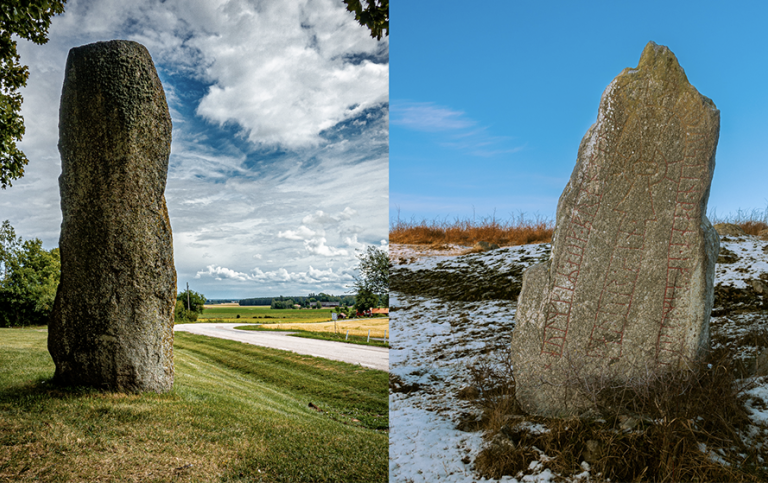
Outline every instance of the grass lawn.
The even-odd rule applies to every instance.
[[[0,481],[185,481],[268,482],[387,482],[388,450],[388,373],[332,361],[230,341],[183,333],[175,333],[175,388],[167,394],[110,394],[82,388],[58,388],[49,383],[55,368],[46,348],[46,328],[0,329]]]
[[[332,309],[272,309],[268,306],[222,306],[220,307],[206,307],[203,312],[198,318],[198,322],[213,322],[214,320],[220,322],[255,322],[262,323],[293,322],[318,322],[331,320],[331,315]]]

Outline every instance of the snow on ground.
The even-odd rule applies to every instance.
[[[739,237],[722,237],[721,242],[721,256],[728,251],[734,254],[739,259],[732,263],[721,263],[716,266],[716,283],[737,288],[745,288],[748,284],[747,280],[759,278],[759,274],[763,273],[768,274],[768,243],[759,237],[747,236]]]
[[[459,391],[470,384],[468,367],[481,358],[488,360],[505,355],[511,341],[516,303],[508,300],[488,300],[480,302],[451,302],[392,292],[390,300],[390,328],[391,332],[390,365],[391,382],[390,403],[390,482],[463,482],[488,481],[477,477],[472,470],[472,462],[483,447],[482,433],[456,430],[459,421],[480,413],[471,403],[458,398]],[[471,266],[471,261],[480,258],[486,266],[500,269],[516,263],[528,266],[547,257],[550,250],[549,244],[508,247],[470,255],[456,256],[470,251],[465,247],[452,246],[447,250],[391,244],[389,257],[396,269],[423,270],[443,270]],[[737,262],[717,265],[715,283],[743,288],[762,273],[768,274],[768,243],[758,237],[725,238],[721,245],[740,258]],[[759,446],[768,435],[768,377],[754,379],[752,389],[747,392],[748,402],[754,424],[745,434]],[[724,343],[742,341],[740,334],[768,325],[764,314],[744,313],[712,318],[713,327],[725,334]],[[582,472],[571,475],[555,475],[542,464],[548,457],[542,453],[537,461],[531,461],[528,474],[494,480],[507,482],[590,481],[589,465],[585,463]],[[745,359],[757,357],[757,347],[744,347]]]

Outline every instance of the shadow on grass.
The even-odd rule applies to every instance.
[[[0,481],[37,480],[56,482],[81,481],[249,481],[280,482],[385,482],[387,478],[387,440],[385,430],[371,431],[366,425],[387,423],[386,383],[378,384],[360,371],[354,375],[280,351],[259,353],[242,344],[201,337],[181,335],[176,338],[176,382],[173,390],[165,394],[147,393],[136,394],[114,393],[86,387],[61,387],[52,383],[53,364],[45,348],[45,335],[17,330],[0,341]],[[336,394],[320,394],[312,388],[323,373],[333,381]],[[346,400],[346,388],[359,399],[349,405],[349,414],[329,410]],[[374,386],[366,392],[354,387],[360,376]],[[366,424],[353,411],[368,412],[367,407],[373,410]],[[276,378],[259,377],[282,367]],[[320,411],[306,406],[310,400]]]

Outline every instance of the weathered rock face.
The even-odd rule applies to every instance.
[[[71,49],[68,57],[60,109],[60,135],[59,148],[62,160],[62,173],[59,179],[63,217],[60,239],[61,279],[49,328],[48,348],[56,365],[55,380],[63,384],[84,385],[119,391],[168,391],[173,385],[173,316],[176,288],[171,229],[164,196],[171,142],[171,121],[162,86],[148,51],[139,43],[110,40]]]
[[[712,101],[696,92],[669,48],[650,43],[645,47],[637,69],[626,69],[604,90],[597,120],[582,140],[575,169],[559,201],[551,260],[529,268],[524,274],[512,342],[512,350],[518,401],[531,413],[550,416],[564,416],[578,413],[588,406],[584,393],[587,384],[600,380],[634,377],[653,371],[680,368],[709,348],[709,318],[713,301],[714,268],[720,241],[705,214],[714,167],[720,115]]]

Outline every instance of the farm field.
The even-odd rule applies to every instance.
[[[304,323],[330,321],[332,309],[272,309],[268,306],[207,306],[197,320],[203,322],[219,321],[224,322],[248,322],[268,324],[273,323]]]
[[[111,394],[83,388],[60,388],[49,384],[55,368],[46,348],[47,329],[41,327],[21,329],[0,329],[0,447],[0,481],[243,481],[276,482],[387,482],[388,433],[387,373],[343,363],[230,341],[182,333],[175,333],[175,381],[173,390],[166,394]]]
[[[333,321],[316,323],[289,323],[279,322],[269,326],[262,326],[263,329],[284,330],[296,330],[326,333],[335,333],[346,334],[348,330],[350,335],[363,336],[367,336],[369,330],[371,337],[383,338],[388,335],[389,325],[389,318],[377,317],[374,318],[359,318],[347,320],[340,320],[335,323],[335,327]]]

